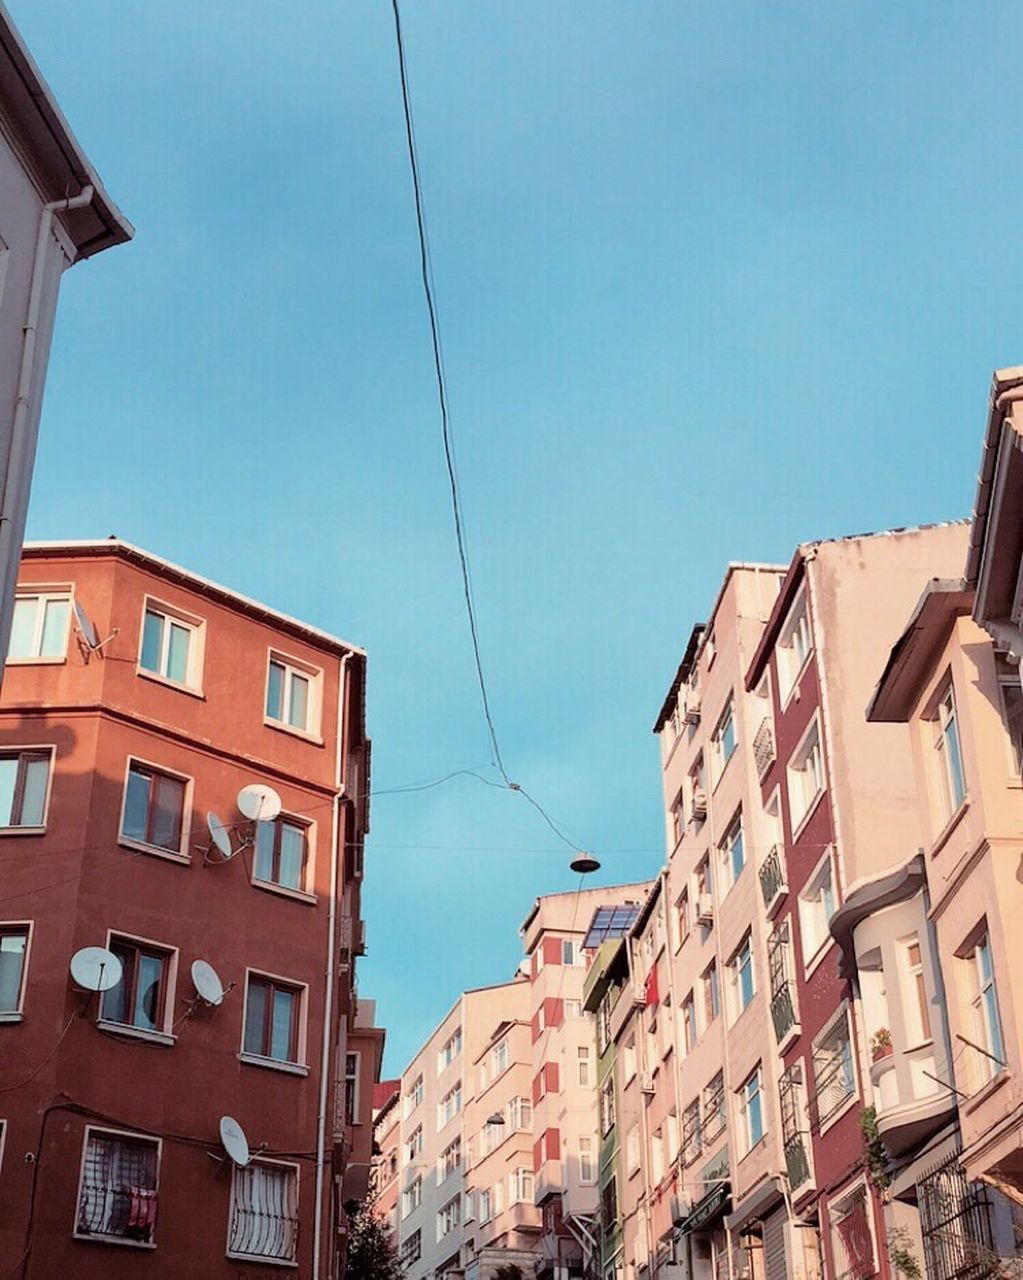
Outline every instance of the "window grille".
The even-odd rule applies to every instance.
[[[856,1084],[847,1008],[844,1004],[828,1027],[816,1039],[813,1048],[813,1064],[814,1086],[813,1113],[818,1126],[824,1124],[835,1115],[856,1091]]]
[[[700,1155],[702,1148],[702,1139],[700,1109],[699,1099],[696,1099],[684,1109],[682,1119],[682,1147],[683,1163],[689,1164]]]
[[[297,1171],[292,1167],[253,1163],[243,1168],[235,1167],[234,1176],[229,1244],[229,1252],[255,1258],[266,1258],[292,1262],[296,1260],[298,1232]]]
[[[421,1255],[421,1230],[416,1230],[411,1236],[407,1238],[401,1247],[400,1258],[402,1265],[406,1267],[418,1261]]]
[[[759,870],[759,878],[763,900],[765,908],[769,908],[780,894],[785,891],[785,872],[781,850],[776,844],[771,849],[765,858]]]
[[[79,1199],[77,1230],[79,1234],[152,1243],[156,1220],[158,1145],[152,1140],[88,1132]]]
[[[811,1176],[809,1157],[809,1138],[805,1107],[803,1100],[803,1073],[801,1064],[796,1063],[784,1071],[779,1082],[780,1111],[783,1146],[790,1188],[794,1190],[809,1180]]]
[[[725,1129],[725,1094],[723,1073],[718,1072],[704,1091],[702,1137],[705,1146],[714,1140]]]
[[[993,1252],[990,1201],[982,1184],[967,1182],[964,1170],[956,1153],[928,1172],[917,1184],[923,1242],[928,1280],[976,1280],[998,1274],[998,1261]]]
[[[777,1041],[780,1045],[797,1023],[794,987],[791,977],[790,942],[790,926],[786,920],[774,930],[768,940],[768,965],[771,996],[771,1014]]]

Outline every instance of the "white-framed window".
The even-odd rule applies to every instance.
[[[715,781],[721,776],[736,748],[737,740],[733,698],[729,697],[712,736],[712,748],[715,766],[714,777]]]
[[[77,1202],[78,1206],[74,1234],[76,1238],[100,1241],[112,1241],[153,1248],[157,1215],[158,1178],[161,1153],[161,1140],[146,1136],[87,1125],[85,1132]]]
[[[812,1042],[812,1058],[816,1106],[821,1132],[844,1111],[857,1092],[857,1086],[849,1008],[848,1003],[844,1003]]]
[[[18,1021],[23,1013],[32,923],[27,921],[0,923],[0,1021]]]
[[[401,1246],[400,1253],[400,1261],[403,1267],[407,1268],[419,1260],[422,1251],[421,1230],[418,1229],[405,1239]]]
[[[499,1146],[505,1137],[505,1125],[498,1120],[488,1120],[481,1131],[481,1139],[482,1155],[487,1155]]]
[[[479,1196],[479,1219],[481,1224],[487,1224],[491,1219],[493,1214],[492,1205],[492,1197],[490,1189],[480,1189]]]
[[[282,813],[272,821],[257,821],[253,867],[253,881],[303,893],[308,887],[309,855],[311,828],[309,823]]]
[[[687,1054],[694,1049],[698,1041],[698,1032],[695,1001],[694,995],[691,990],[682,1002],[682,1014],[684,1049]]]
[[[651,1173],[652,1181],[655,1186],[659,1185],[664,1175],[665,1167],[664,1142],[662,1130],[658,1129],[650,1138],[651,1165]]]
[[[405,1141],[405,1158],[407,1163],[412,1163],[415,1159],[423,1150],[423,1134],[422,1125],[418,1125]]]
[[[402,1192],[402,1218],[407,1217],[421,1205],[422,1195],[422,1175],[416,1174]]]
[[[1001,1023],[995,973],[989,934],[985,930],[965,955],[967,967],[967,987],[974,1039],[984,1053],[974,1055],[979,1061],[981,1085],[999,1073],[1006,1065],[1005,1046]]]
[[[797,832],[825,789],[825,778],[819,716],[815,718],[787,764],[787,773],[790,807],[790,817],[793,833]]]
[[[594,1151],[594,1138],[582,1135],[579,1139],[579,1158],[580,1180],[584,1183],[593,1183],[596,1179],[596,1167]]]
[[[954,687],[950,678],[939,698],[931,718],[932,744],[935,753],[936,769],[940,801],[942,806],[942,819],[947,820],[959,809],[966,797],[966,784]]]
[[[492,1056],[493,1078],[495,1079],[505,1071],[507,1070],[509,1063],[509,1047],[507,1039],[502,1039],[494,1048],[492,1052]]]
[[[517,1097],[510,1100],[507,1107],[509,1130],[514,1131],[528,1130],[531,1126],[532,1118],[531,1104],[530,1100],[524,1097]]]
[[[532,1170],[520,1167],[512,1171],[509,1175],[509,1204],[522,1203],[532,1204],[534,1192],[533,1175]]]
[[[187,837],[187,820],[191,782],[187,777],[134,758],[128,758],[120,831],[121,841],[151,851],[174,855],[182,859],[188,858]]]
[[[306,986],[280,977],[247,969],[243,1022],[242,1058],[248,1062],[256,1061],[258,1065],[298,1066],[302,1064],[304,1052]]]
[[[738,1110],[740,1139],[742,1143],[742,1153],[746,1154],[763,1139],[765,1131],[765,1120],[763,1112],[763,1080],[761,1064],[759,1064],[738,1090]]]
[[[637,1073],[637,1055],[635,1037],[631,1036],[623,1046],[623,1083],[628,1083]]]
[[[292,1263],[297,1260],[299,1173],[298,1166],[291,1163],[259,1159],[243,1167],[234,1165],[232,1176],[231,1209],[227,1253],[229,1257]]]
[[[615,1095],[613,1078],[609,1077],[600,1091],[600,1110],[601,1132],[605,1136],[615,1125]]]
[[[462,1095],[461,1082],[457,1082],[444,1096],[438,1104],[438,1129],[449,1123],[461,1110],[462,1104]]]
[[[722,1133],[726,1126],[726,1098],[723,1072],[719,1071],[703,1090],[702,1119],[702,1131],[704,1146],[708,1145]]]
[[[779,697],[782,707],[787,703],[813,647],[805,592],[800,592],[781,629],[776,646],[776,658],[778,671]]]
[[[407,1117],[423,1102],[423,1077],[420,1073],[406,1091],[403,1098],[403,1117]]]
[[[584,958],[581,945],[577,940],[571,939],[563,939],[561,944],[562,948],[562,964],[568,966],[581,966],[584,962]]]
[[[566,1019],[570,1018],[575,1019],[582,1016],[582,1005],[580,1000],[576,999],[566,999],[564,1002],[564,1011]]]
[[[454,1062],[461,1052],[462,1046],[462,1032],[460,1026],[448,1038],[438,1052],[437,1070],[439,1075]]]
[[[588,1089],[591,1085],[591,1051],[589,1045],[582,1045],[577,1048],[577,1082],[580,1087]]]
[[[345,1057],[345,1077],[344,1082],[345,1114],[346,1124],[353,1125],[360,1123],[359,1114],[359,1085],[361,1054],[357,1051],[347,1051]]]
[[[1023,687],[1020,676],[1020,667],[1018,663],[1010,663],[1006,654],[996,653],[996,665],[1002,704],[1003,717],[1006,728],[1009,754],[1010,776],[1019,777],[1023,771]]]
[[[120,961],[122,974],[119,984],[101,993],[99,1008],[99,1021],[142,1032],[169,1034],[172,1027],[177,964],[177,952],[174,948],[136,938],[108,932],[107,947]]]
[[[703,1013],[705,1026],[710,1026],[720,1013],[720,997],[717,962],[713,960],[703,974],[701,979],[703,992]]]
[[[641,1161],[640,1136],[639,1123],[635,1122],[628,1130],[625,1142],[626,1170],[629,1175],[639,1170]]]
[[[457,1195],[442,1205],[437,1214],[437,1237],[438,1241],[442,1239],[461,1224],[462,1212],[461,1195]]]
[[[745,855],[742,816],[740,811],[730,825],[723,840],[719,846],[722,875],[722,895],[734,884],[741,874],[745,865]]]
[[[0,829],[19,832],[43,831],[46,825],[51,779],[54,748],[50,746],[16,748],[0,752]]]
[[[71,590],[67,587],[30,587],[18,588],[13,609],[10,639],[7,662],[13,664],[21,664],[62,661],[66,658],[71,612]]]
[[[732,1016],[733,1022],[751,1003],[756,991],[751,932],[747,932],[728,963]]]
[[[876,1275],[878,1269],[870,1200],[865,1182],[861,1181],[846,1193],[830,1202],[828,1206],[828,1217],[835,1276],[851,1278]]]
[[[923,953],[919,936],[915,935],[899,943],[899,956],[902,972],[906,1023],[913,1046],[931,1039],[930,1011]]]
[[[438,1163],[438,1180],[442,1182],[462,1167],[462,1158],[461,1137],[458,1136],[442,1150]]]
[[[268,723],[314,736],[319,733],[322,672],[318,669],[274,650],[269,654],[265,703],[265,718]]]
[[[811,874],[805,886],[799,895],[799,909],[801,940],[804,965],[810,966],[831,942],[829,922],[837,907],[835,887],[833,848],[829,847]]]
[[[143,610],[139,643],[138,668],[140,672],[195,691],[201,689],[205,625],[202,620],[182,613],[159,601],[146,597]]]

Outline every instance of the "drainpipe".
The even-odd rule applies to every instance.
[[[27,495],[17,481],[34,456],[38,424],[32,425],[32,388],[35,375],[38,325],[41,310],[48,249],[55,213],[85,207],[92,204],[95,189],[90,183],[76,196],[45,204],[41,212],[34,259],[14,413],[0,500],[0,615],[0,677],[9,642],[10,621],[16,580],[15,560],[20,557],[20,542],[23,537]]]
[[[642,1217],[645,1254],[652,1267],[652,1236],[650,1216],[650,1136],[646,1102],[642,1090],[642,1080],[647,1071],[647,1034],[642,1011],[637,1015],[635,1008],[629,1020],[635,1024],[635,1034],[637,1057],[637,1071],[640,1087],[640,1117],[643,1148],[640,1163],[641,1176],[643,1185],[641,1218]],[[634,979],[637,972],[635,939],[629,934],[626,939],[630,971],[629,975],[630,995],[634,999]],[[626,1133],[626,1163],[628,1157]],[[623,1219],[623,1246],[624,1242],[624,1223]],[[659,1052],[655,1046],[655,1053]]]
[[[337,891],[339,874],[341,813],[345,789],[344,760],[344,724],[347,708],[346,681],[351,653],[347,651],[342,657],[339,678],[337,711],[335,795],[332,807],[332,847],[330,889],[328,908],[328,937],[325,976],[325,985],[317,1141],[313,1259],[312,1280],[319,1280],[322,1230],[329,1073],[332,1026],[336,943]]]

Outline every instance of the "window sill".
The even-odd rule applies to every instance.
[[[13,1010],[0,1012],[0,1025],[11,1025],[19,1023],[23,1021],[24,1015],[22,1011]]]
[[[26,826],[24,827],[6,827],[0,828],[0,837],[23,836],[41,836],[46,834],[46,826]]]
[[[847,1099],[831,1114],[827,1118],[820,1121],[819,1133],[821,1137],[832,1128],[856,1105],[859,1100],[858,1090],[854,1089]]]
[[[302,890],[297,890],[270,882],[263,881],[254,877],[251,882],[254,888],[309,905],[315,906],[319,903],[316,895]]]
[[[792,838],[792,844],[796,843],[818,808],[826,792],[826,788],[821,787],[813,796],[807,808],[793,829]]]
[[[192,861],[190,854],[177,852],[135,840],[122,834],[118,840],[119,845],[134,852],[140,852],[169,861],[184,865],[190,865]]]
[[[274,719],[265,715],[263,722],[265,726],[275,730],[289,735],[311,744],[322,747],[324,743],[322,736]]]
[[[30,666],[45,665],[50,666],[67,664],[67,653],[59,656],[32,656],[15,658],[10,656],[6,659],[5,666]]]
[[[303,1064],[289,1062],[242,1052],[237,1055],[238,1060],[243,1063],[284,1073],[304,1077],[309,1075],[309,1067]]]
[[[763,1135],[751,1146],[747,1149],[739,1159],[740,1165],[748,1158],[758,1152],[758,1149],[766,1144],[768,1134],[766,1130]]]
[[[962,1104],[965,1112],[969,1114],[980,1107],[985,1103],[1009,1081],[1010,1073],[1007,1068],[1001,1068],[996,1075],[989,1080],[981,1089]]]
[[[965,815],[970,805],[969,795],[967,796],[956,810],[948,819],[945,825],[938,834],[933,843],[930,850],[930,857],[935,857],[940,853]]]
[[[798,670],[795,674],[787,690],[783,696],[780,695],[781,711],[782,715],[786,714],[793,702],[799,702],[801,695],[801,682],[815,654],[815,649],[811,647]]]
[[[156,1242],[139,1241],[117,1236],[107,1235],[98,1233],[94,1234],[80,1233],[76,1231],[71,1238],[77,1241],[82,1242],[117,1246],[151,1251],[156,1249]]]
[[[165,1047],[173,1047],[177,1038],[173,1033],[153,1031],[107,1020],[101,1018],[96,1021],[97,1028],[103,1032],[130,1039],[135,1039],[150,1044],[159,1045]]]
[[[242,1261],[258,1265],[276,1266],[284,1268],[297,1269],[298,1265],[297,1259],[295,1261],[241,1253],[227,1250],[224,1255],[230,1259]]]
[[[206,700],[205,695],[202,689],[175,680],[137,665],[136,672],[137,676],[176,691],[184,693],[202,701]]]

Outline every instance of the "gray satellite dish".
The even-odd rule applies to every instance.
[[[274,789],[264,784],[251,784],[242,788],[237,797],[237,806],[242,815],[252,821],[272,821],[280,814],[282,807],[281,798]]]
[[[206,819],[212,844],[218,850],[225,860],[231,859],[235,851],[232,847],[229,830],[213,810],[207,812]]]
[[[218,1006],[224,998],[225,990],[217,972],[206,960],[198,959],[193,962],[191,969],[192,981],[201,1000],[208,1005]]]
[[[99,646],[98,636],[92,623],[82,606],[77,599],[73,601],[73,609],[76,621],[82,636],[90,650],[96,650]]]
[[[247,1138],[240,1124],[232,1116],[224,1115],[220,1121],[220,1134],[221,1140],[227,1154],[236,1165],[244,1167],[250,1162],[250,1150]]]
[[[114,953],[102,947],[90,946],[78,950],[72,957],[70,964],[71,975],[77,986],[89,991],[104,992],[117,986],[122,981],[122,964]]]

